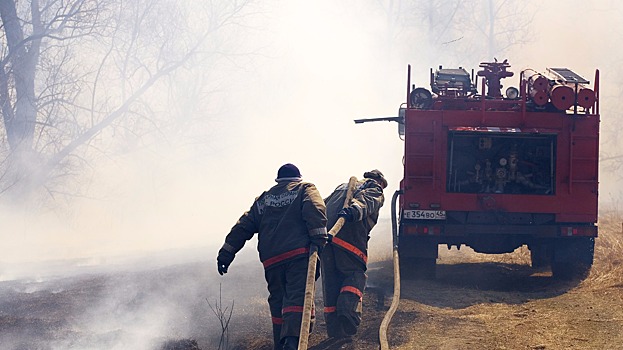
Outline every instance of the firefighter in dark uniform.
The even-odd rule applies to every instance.
[[[348,184],[343,184],[337,187],[334,191],[325,201],[327,207],[328,227],[332,227],[340,217],[345,217],[345,224],[335,237],[329,237],[330,242],[321,254],[321,261],[324,303],[324,312],[328,336],[332,338],[340,338],[349,337],[355,334],[361,321],[363,295],[367,277],[367,253],[369,234],[377,222],[380,209],[384,203],[383,189],[388,185],[381,171],[373,170],[364,173],[364,179],[357,181],[352,201],[347,207],[343,209]]]
[[[218,272],[222,275],[226,273],[236,254],[254,234],[258,232],[258,246],[259,256],[264,268],[269,294],[268,301],[272,318],[274,342],[274,349],[284,350],[297,349],[302,318],[310,244],[316,244],[321,251],[327,241],[326,219],[326,208],[322,198],[314,184],[302,181],[298,167],[288,163],[279,168],[276,180],[277,184],[257,197],[249,210],[244,213],[225,238],[225,243],[219,251],[217,259]]]

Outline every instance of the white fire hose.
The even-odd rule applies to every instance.
[[[395,312],[398,307],[400,295],[400,272],[399,265],[398,242],[398,225],[396,213],[396,203],[398,196],[402,194],[402,190],[397,190],[392,197],[391,206],[392,229],[393,245],[393,260],[394,282],[394,289],[392,302],[389,309],[381,323],[379,331],[379,341],[381,350],[389,350],[389,346],[387,338],[387,329]]]

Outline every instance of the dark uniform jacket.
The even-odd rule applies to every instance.
[[[258,249],[261,261],[266,269],[294,258],[308,255],[311,235],[327,235],[326,225],[327,221],[325,204],[314,184],[300,181],[281,181],[269,190],[262,193],[254,202],[249,211],[245,212],[227,235],[222,248],[235,255],[254,234],[258,232]]]
[[[377,182],[371,179],[365,179],[356,183],[356,188],[350,206],[356,209],[355,216],[353,222],[347,222],[332,240],[333,245],[350,252],[357,256],[365,266],[367,263],[367,250],[369,237],[369,233],[376,224],[378,219],[380,209],[384,203],[383,189]],[[331,195],[324,200],[327,206],[328,226],[331,229],[338,219],[337,213],[342,209],[346,196],[348,184],[345,183],[337,187]]]

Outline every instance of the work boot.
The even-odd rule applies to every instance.
[[[346,316],[341,315],[337,317],[339,318],[338,319],[344,334],[347,336],[352,336],[356,334],[357,332],[357,326],[352,323]]]
[[[288,337],[284,337],[283,344],[283,350],[296,350],[298,349],[299,337],[289,336]]]
[[[338,325],[334,327],[329,329],[328,327],[327,332],[327,334],[329,338],[335,338],[337,339],[342,338],[346,336],[343,331],[340,324],[338,324]]]

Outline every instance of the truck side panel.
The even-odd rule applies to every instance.
[[[550,213],[555,214],[557,222],[582,222],[593,223],[597,221],[598,170],[597,166],[599,121],[597,117],[575,117],[561,113],[528,113],[521,129],[528,130],[536,135],[543,132],[555,135],[556,140],[555,151],[555,194],[550,196],[526,194],[518,195],[491,193],[450,193],[444,188],[450,179],[446,169],[452,156],[448,151],[448,134],[452,127],[474,127],[480,124],[483,114],[478,111],[429,111],[407,110],[405,123],[407,135],[405,145],[405,194],[403,200],[406,209],[413,208],[430,209],[439,205],[445,210],[466,211],[500,210],[508,212]],[[489,112],[486,117],[494,128],[512,128],[513,123],[520,122],[521,118],[520,113],[506,112]]]

